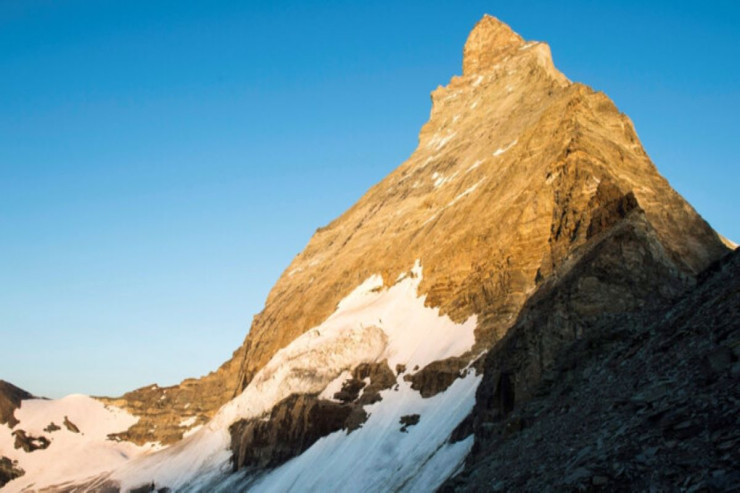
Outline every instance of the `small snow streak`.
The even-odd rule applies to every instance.
[[[479,159],[480,160],[476,160],[466,171],[466,173],[472,171],[480,166],[483,162],[483,160]]]
[[[483,178],[467,189],[455,197],[452,201],[447,204],[447,207],[453,206],[456,203],[461,199],[475,191],[478,186],[484,181],[485,181],[485,178]]]
[[[475,191],[480,184],[486,180],[486,178],[483,178],[476,183],[459,194],[452,200],[434,213],[426,220],[422,223],[422,227],[423,226],[434,220],[437,217],[445,210],[450,207],[454,205],[461,199],[465,197]]]
[[[493,154],[494,157],[497,157],[501,155],[517,144],[518,140],[519,139],[516,139],[508,145],[506,147],[497,149]]]
[[[448,177],[446,177],[440,173],[436,172],[431,176],[434,181],[434,188],[438,188],[444,184],[453,180],[457,176],[458,172],[454,173]]]
[[[427,147],[433,147],[435,151],[440,149],[450,141],[456,134],[456,132],[453,132],[443,137],[438,135],[434,135],[427,144]]]

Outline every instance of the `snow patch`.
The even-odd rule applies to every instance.
[[[204,425],[200,424],[188,430],[183,433],[183,438],[186,438],[194,434],[200,430],[203,426]]]
[[[452,200],[445,205],[440,208],[422,223],[422,227],[423,226],[432,221],[437,217],[445,210],[450,207],[454,205],[461,199],[472,193],[480,184],[486,180],[486,178],[483,178],[476,183],[459,194]]]
[[[485,180],[485,178],[480,180],[456,196],[452,201],[447,204],[447,207],[451,207],[461,199],[465,197],[475,191],[480,184]]]
[[[518,140],[519,139],[516,139],[508,145],[503,148],[500,148],[496,150],[493,154],[494,157],[497,157],[503,154],[513,147],[513,146],[517,144]]]
[[[548,174],[545,181],[548,185],[553,183],[555,179],[559,176],[560,172],[561,171],[556,171],[556,172]]]
[[[480,159],[478,160],[476,160],[466,171],[466,173],[470,172],[479,167],[484,161]]]
[[[451,139],[455,137],[456,132],[452,132],[444,136],[437,134],[433,135],[429,140],[425,146],[429,148],[434,148],[434,150],[439,150],[447,144]]]
[[[584,185],[584,194],[591,195],[595,193],[601,181],[601,179],[597,177],[592,175],[589,180],[588,179]]]
[[[8,426],[0,426],[0,454],[17,461],[26,474],[8,483],[2,491],[18,491],[30,485],[36,488],[72,481],[83,480],[124,464],[132,458],[151,452],[151,447],[137,446],[132,443],[108,440],[108,434],[125,431],[139,420],[122,409],[108,405],[84,395],[74,394],[55,400],[38,399],[24,400],[14,414],[19,421],[12,431]],[[29,453],[14,447],[13,430],[24,430],[28,435],[44,436],[50,440],[50,445],[45,449],[39,449]],[[66,417],[79,428],[80,433],[74,433],[61,426]],[[52,421],[62,428],[54,432],[43,431]]]
[[[458,171],[447,177],[440,173],[435,172],[432,176],[434,188],[439,188],[444,184],[453,180],[458,175]]]
[[[720,239],[725,245],[726,246],[732,250],[734,250],[738,248],[738,244],[737,243],[722,235],[718,233],[718,235]]]

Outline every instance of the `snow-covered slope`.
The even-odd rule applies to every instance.
[[[427,399],[422,398],[418,392],[412,390],[408,382],[399,382],[399,390],[387,390],[382,393],[383,400],[366,408],[371,415],[363,427],[354,432],[338,431],[322,439],[300,456],[259,478],[250,491],[261,492],[288,491],[332,491],[340,484],[345,491],[432,491],[459,468],[473,445],[473,435],[455,443],[449,443],[448,438],[457,425],[467,416],[475,403],[475,391],[481,377],[469,374],[464,378],[458,380],[444,392]],[[401,431],[400,417],[419,414],[419,423]]]
[[[259,373],[241,395],[225,405],[207,425],[176,445],[157,453],[131,461],[109,476],[125,490],[154,482],[157,486],[178,489],[229,489],[229,481],[245,480],[243,475],[226,477],[231,468],[229,426],[238,420],[264,416],[276,404],[292,394],[319,394],[359,364],[387,360],[391,366],[404,365],[409,368],[421,368],[432,362],[466,353],[474,343],[475,316],[459,325],[424,304],[425,298],[416,294],[423,275],[419,262],[390,288],[384,288],[382,276],[372,276],[339,303],[336,311],[325,322],[304,334],[278,353]],[[402,486],[426,489],[440,483],[459,466],[473,442],[469,440],[447,445],[450,434],[472,408],[479,377],[468,374],[445,391],[426,400],[398,374],[396,388],[381,392],[381,401],[365,407],[370,417],[362,428],[351,433],[341,430],[321,439],[296,459],[260,478],[256,488],[265,491],[298,489],[322,491],[338,481],[352,481],[357,491],[394,489]],[[401,432],[400,417],[413,414],[421,415],[419,423]]]
[[[2,490],[9,492],[77,481],[108,471],[131,459],[152,451],[157,446],[151,445],[140,447],[128,442],[117,442],[106,439],[108,434],[123,431],[138,420],[123,410],[102,403],[85,395],[71,395],[58,400],[32,399],[22,401],[20,408],[15,411],[15,417],[19,422],[12,430],[6,425],[0,426],[0,455],[18,461],[18,466],[25,471],[24,475],[8,483]],[[15,446],[16,438],[13,433],[21,430],[34,445],[43,445],[42,437],[49,441],[49,446],[28,452]]]

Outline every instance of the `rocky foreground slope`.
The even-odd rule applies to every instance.
[[[561,490],[658,491],[740,491],[740,278],[740,249],[715,264],[700,276],[698,284],[672,304],[656,306],[637,315],[608,317],[588,327],[588,331],[559,354],[534,390],[532,398],[520,405],[501,406],[507,400],[492,398],[497,393],[496,372],[487,372],[478,392],[477,408],[473,415],[476,445],[463,472],[446,483],[441,491],[541,491],[554,488]],[[493,354],[486,364],[501,368]],[[516,373],[513,366],[505,366],[512,374]],[[497,418],[485,417],[497,412]]]
[[[630,454],[645,440],[646,464],[653,465],[665,437],[644,433],[637,440],[641,416],[654,408],[630,402],[659,384],[670,397],[683,398],[688,422],[704,409],[691,391],[717,395],[717,414],[737,412],[726,375],[709,391],[677,378],[694,370],[704,347],[660,371],[647,371],[669,356],[689,355],[679,348],[722,329],[701,305],[720,283],[699,275],[730,252],[720,236],[661,177],[642,148],[631,123],[604,94],[570,81],[554,67],[547,44],[525,41],[499,20],[486,15],[471,32],[463,50],[463,74],[432,93],[432,112],[411,157],[338,218],[318,231],[277,282],[240,349],[213,374],[168,388],[150,386],[103,402],[120,423],[136,422],[107,429],[96,444],[107,451],[111,441],[131,447],[126,459],[74,478],[46,476],[43,483],[29,473],[7,484],[10,491],[52,485],[52,490],[106,491],[167,488],[183,491],[320,491],[344,488],[361,491],[457,489],[530,488],[559,484],[562,489],[627,485],[687,488],[723,474],[707,476],[710,466],[697,460],[688,470],[670,468],[647,483]],[[669,306],[703,320],[692,332],[670,331],[682,323]],[[569,442],[557,425],[560,416],[573,428],[585,431]],[[718,428],[708,432],[702,426],[695,436],[708,441],[724,439]],[[733,455],[710,463],[731,476]],[[532,447],[538,447],[543,461],[520,466]],[[706,451],[677,441],[674,450]],[[571,451],[549,441],[551,430]],[[604,428],[587,427],[603,413]],[[41,454],[59,450],[51,435],[50,444]],[[662,347],[675,342],[654,358],[651,347]],[[170,445],[152,454],[152,444]],[[50,414],[34,415],[39,422]]]

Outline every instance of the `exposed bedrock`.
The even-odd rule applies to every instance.
[[[353,369],[351,377],[343,383],[342,389],[333,396],[334,400],[321,399],[315,394],[291,395],[274,406],[269,414],[253,419],[236,421],[229,429],[231,434],[232,462],[235,470],[246,468],[261,469],[275,467],[300,454],[322,437],[339,430],[345,429],[349,432],[361,426],[368,416],[362,408],[381,399],[379,392],[396,385],[396,377],[384,360],[379,363],[363,363]]]

